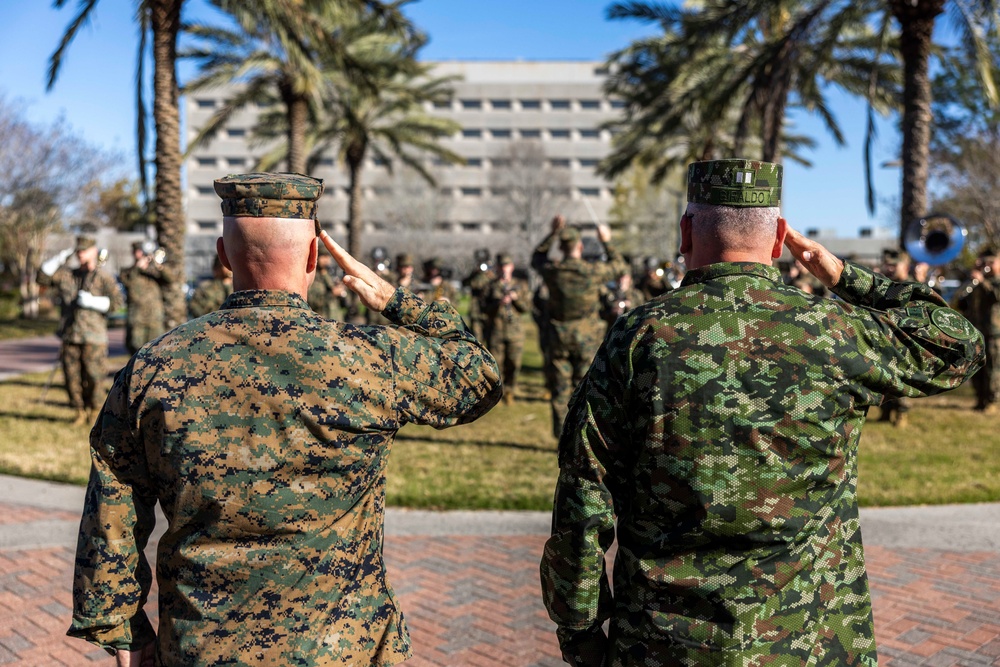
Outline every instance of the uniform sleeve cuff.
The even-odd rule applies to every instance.
[[[830,290],[847,302],[853,304],[864,304],[869,299],[875,285],[875,276],[871,271],[851,262],[845,262],[843,271],[837,283]]]
[[[395,290],[381,314],[396,325],[407,325],[417,323],[428,304],[404,287],[399,287]]]
[[[81,638],[104,649],[113,655],[118,650],[137,651],[156,639],[156,634],[144,611],[140,611],[133,618],[116,625],[96,625],[86,619],[74,617],[72,626],[67,633],[68,636]]]

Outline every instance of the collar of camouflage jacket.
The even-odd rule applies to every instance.
[[[760,277],[776,283],[781,283],[781,273],[776,267],[755,262],[721,262],[689,271],[685,276],[682,282],[682,286],[701,283],[727,276],[751,275]]]
[[[268,307],[285,307],[309,309],[307,302],[302,296],[295,293],[273,290],[244,290],[231,293],[226,299],[220,309],[226,309]]]

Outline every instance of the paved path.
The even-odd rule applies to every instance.
[[[0,341],[0,381],[15,377],[24,373],[51,370],[57,364],[60,341],[55,335],[40,337]],[[109,356],[127,355],[124,343],[124,328],[114,328],[109,330]]]
[[[385,553],[390,578],[400,598],[414,644],[415,658],[405,664],[412,667],[467,666],[555,667],[560,664],[552,625],[541,608],[537,565],[550,521],[547,512],[425,512],[390,509],[387,515]],[[1000,504],[862,510],[862,518],[882,667],[1000,667]],[[70,598],[73,549],[83,493],[82,488],[0,476],[0,665],[114,665],[112,658],[87,643],[63,636],[70,621]],[[53,337],[0,344],[0,379],[24,372],[51,369],[59,342]],[[113,330],[112,354],[121,354],[121,330]],[[147,609],[155,614],[155,589]]]

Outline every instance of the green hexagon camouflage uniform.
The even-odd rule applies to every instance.
[[[819,298],[783,285],[777,268],[753,263],[720,263],[689,272],[681,287],[624,315],[615,324],[573,400],[561,441],[552,535],[546,545],[541,568],[545,604],[557,627],[565,657],[590,665],[585,656],[603,653],[601,623],[610,618],[607,666],[641,666],[876,665],[876,649],[856,498],[858,442],[867,411],[886,395],[925,396],[960,386],[982,363],[982,339],[972,326],[925,285],[895,282],[848,262],[835,291],[844,301]],[[613,598],[603,556],[617,537]]]

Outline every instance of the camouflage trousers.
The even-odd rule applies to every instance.
[[[492,336],[488,346],[500,369],[505,395],[514,393],[518,374],[520,370],[524,341],[523,335],[519,336]]]
[[[79,344],[63,342],[61,352],[61,360],[70,406],[76,409],[99,409],[105,400],[103,385],[107,370],[107,344]]]
[[[1000,337],[989,337],[985,345],[986,357],[984,366],[973,376],[972,381],[977,400],[976,408],[981,410],[997,402],[1000,391]]]
[[[138,322],[133,323],[129,322],[126,328],[126,346],[130,355],[135,353],[146,343],[158,337],[164,333],[165,329],[163,325],[149,324]]]
[[[549,324],[549,363],[552,422],[553,433],[556,438],[560,436],[567,411],[570,397],[587,372],[603,340],[606,329],[604,321],[597,317],[566,322],[552,320]]]

